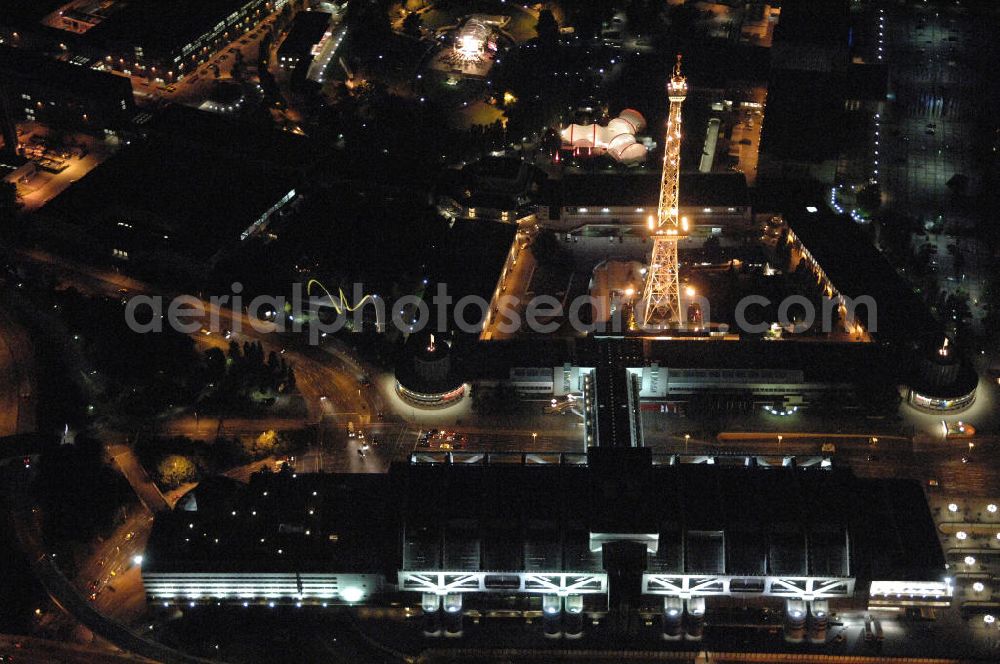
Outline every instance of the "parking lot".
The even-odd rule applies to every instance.
[[[35,172],[16,183],[24,209],[30,211],[39,209],[67,188],[106,160],[117,148],[117,139],[103,140],[85,134],[69,135],[61,142],[50,139],[46,128],[36,123],[24,123],[19,126],[20,133],[19,140],[24,146],[24,155],[35,163]]]
[[[970,617],[988,620],[987,615],[1000,620],[1000,578],[1000,498],[971,498],[946,494],[930,496],[930,504],[939,532],[940,539],[954,584],[954,605]]]
[[[965,52],[965,44],[975,43],[971,17],[958,13],[941,17],[934,12],[911,12],[891,17],[889,25],[892,78],[896,97],[895,111],[886,124],[889,162],[883,173],[885,185],[910,212],[919,216],[947,208],[950,192],[946,183],[958,172],[972,178],[975,172],[971,149],[977,110],[977,80]]]
[[[230,80],[237,51],[242,54],[244,65],[248,67],[255,67],[260,42],[270,30],[277,17],[271,16],[248,33],[242,35],[215,53],[210,59],[193,71],[189,71],[183,79],[173,84],[160,83],[137,76],[131,77],[134,91],[138,103],[157,103],[161,101],[169,101],[197,107],[207,99],[216,80]],[[219,74],[217,79],[216,68]]]
[[[968,292],[973,315],[981,315],[982,280],[989,272],[989,252],[973,235],[977,220],[955,197],[955,193],[972,197],[981,183],[976,151],[982,146],[981,122],[988,107],[982,98],[984,83],[979,72],[990,71],[988,50],[975,45],[992,42],[993,23],[971,14],[960,6],[928,5],[890,11],[887,23],[887,47],[894,102],[883,120],[881,138],[881,181],[887,205],[924,223],[931,232],[927,240],[937,249],[931,260],[931,270],[937,273],[941,289],[947,292]],[[947,249],[952,244],[963,257],[960,269],[956,269],[954,254]]]

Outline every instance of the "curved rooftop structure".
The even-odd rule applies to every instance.
[[[464,396],[465,390],[463,379],[453,370],[450,345],[431,334],[411,337],[404,351],[404,357],[396,368],[396,390],[400,397],[413,405],[430,408],[442,407],[458,401]]]
[[[577,154],[588,154],[596,156],[606,154],[616,161],[623,163],[638,163],[644,161],[648,152],[645,146],[637,140],[636,135],[646,127],[646,121],[640,113],[633,109],[625,109],[617,117],[612,119],[605,125],[592,124],[584,125],[574,123],[562,129],[560,133],[564,148],[570,148]]]
[[[640,133],[646,128],[646,121],[643,115],[639,111],[629,108],[624,110],[619,114],[619,118],[629,123],[633,128],[632,133]]]

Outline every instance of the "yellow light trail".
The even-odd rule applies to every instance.
[[[322,283],[315,279],[310,279],[307,283],[307,295],[312,295],[312,290],[314,285],[321,289],[328,299],[330,306],[334,308],[338,314],[343,314],[344,311],[353,312],[361,308],[367,301],[375,302],[375,296],[368,294],[361,298],[361,300],[352,307],[348,302],[346,296],[342,289],[338,289],[339,295],[339,300],[334,298],[328,290]]]

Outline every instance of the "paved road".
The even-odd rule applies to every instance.
[[[213,319],[218,320],[220,326],[233,331],[233,341],[260,341],[266,353],[273,351],[280,354],[294,367],[298,391],[304,398],[311,422],[332,414],[354,418],[357,424],[367,421],[384,405],[371,389],[361,386],[358,369],[369,369],[347,349],[338,347],[335,339],[325,340],[323,345],[332,349],[308,346],[306,335],[290,333],[282,335],[261,330],[268,327],[263,321],[252,319],[244,312],[236,312],[202,301],[206,323]],[[131,296],[139,294],[154,294],[154,289],[149,285],[120,273],[99,269],[39,251],[23,251],[20,257],[45,268],[60,279],[65,286],[72,286],[85,293],[117,297],[122,288]],[[229,342],[218,333],[206,334],[199,331],[192,334],[200,346],[209,346],[226,349]],[[160,293],[166,299],[178,294]]]
[[[582,422],[575,430],[548,430],[544,431],[506,430],[469,432],[469,449],[477,447],[483,451],[504,452],[527,450],[538,452],[568,452],[572,453],[585,452],[583,428]]]
[[[22,662],[29,662],[33,664],[105,664],[148,663],[156,661],[126,652],[115,651],[97,644],[85,646],[19,635],[0,635],[0,653],[11,658],[7,661]]]
[[[306,420],[299,418],[216,418],[185,416],[166,422],[158,428],[158,434],[165,436],[182,436],[199,440],[213,440],[219,437],[228,437],[259,434],[264,431],[271,430],[281,432],[301,429],[309,424]]]
[[[346,432],[324,420],[317,431],[317,440],[308,450],[295,456],[294,466],[297,471],[305,473],[314,472],[367,473],[387,472],[391,462],[406,460],[416,441],[419,429],[398,423],[376,423],[365,427],[366,437],[362,439],[348,436]],[[368,449],[362,449],[365,444]]]
[[[766,439],[761,438],[724,443],[689,441],[688,453],[725,454],[797,455],[820,455],[822,443],[832,442],[837,451],[824,455],[852,468],[858,476],[878,478],[908,478],[918,480],[931,490],[943,491],[964,496],[1000,496],[1000,438],[990,437],[914,444],[907,439],[879,436],[877,444],[872,445],[867,437],[829,438],[820,433],[810,437],[785,437],[780,444],[773,435],[768,434]],[[656,452],[683,454],[685,447],[683,440],[675,437],[670,440],[662,440],[650,445]],[[939,483],[935,489],[928,486],[930,479]],[[973,442],[975,446],[970,452],[968,442]]]
[[[532,253],[528,248],[537,229],[534,225],[525,225],[518,229],[517,244],[511,247],[518,247],[513,254],[508,253],[497,288],[492,296],[490,305],[499,308],[501,302],[507,302],[506,307],[511,308],[509,303],[513,301],[505,298],[518,298],[522,303],[526,301],[525,294],[536,266],[536,262]],[[509,323],[505,318],[491,314],[488,322],[480,336],[484,340],[500,340],[511,337],[510,333],[502,331],[501,326]],[[513,307],[521,314],[521,308]]]
[[[20,186],[19,190],[24,212],[34,212],[41,208],[54,199],[76,182],[84,177],[110,157],[113,152],[111,148],[96,142],[88,155],[82,158],[72,157],[67,160],[68,167],[60,173],[51,173],[40,170],[28,183]]]
[[[647,429],[644,443],[656,454],[707,455],[827,456],[851,468],[860,476],[878,478],[904,477],[918,480],[926,486],[931,479],[939,483],[935,490],[966,496],[1000,496],[1000,437],[992,436],[915,443],[906,437],[878,432],[849,434],[814,432],[783,432],[780,444],[777,439],[778,432],[755,433],[727,432],[720,435],[718,440],[689,439],[686,443],[682,435]],[[462,452],[534,452],[546,454],[584,452],[580,431],[571,428],[539,431],[535,438],[529,430],[493,430],[476,427],[454,426],[447,430],[466,434],[468,441]],[[404,451],[437,452],[436,446],[430,448],[416,447],[416,440],[410,439]],[[822,446],[832,442],[836,451],[823,453]]]
[[[149,512],[154,514],[169,511],[171,507],[156,485],[151,479],[131,449],[123,445],[108,445],[108,453],[132,487],[139,499]]]
[[[272,15],[256,26],[252,32],[264,27],[264,33],[258,36],[249,33],[241,35],[236,40],[221,47],[210,59],[195,70],[188,72],[184,79],[169,86],[159,84],[138,76],[130,77],[137,104],[144,105],[154,105],[163,101],[173,102],[197,108],[210,96],[216,81],[231,81],[232,68],[235,61],[234,54],[229,51],[234,48],[242,51],[245,67],[256,67],[256,60],[261,39],[270,29],[277,17]],[[221,76],[216,79],[211,64],[217,64]],[[245,39],[249,44],[240,44]],[[172,92],[167,87],[175,88]]]
[[[126,650],[160,662],[186,664],[203,664],[209,661],[181,653],[163,645],[140,636],[128,628],[100,613],[91,603],[62,572],[45,550],[38,525],[27,498],[30,494],[28,489],[29,475],[23,468],[14,464],[7,469],[5,480],[6,497],[10,510],[10,515],[20,547],[25,553],[34,574],[55,604],[97,635]]]
[[[126,624],[132,623],[137,617],[145,614],[147,608],[144,587],[141,580],[140,567],[136,565],[135,557],[144,551],[154,516],[144,507],[139,506],[131,511],[124,522],[107,539],[95,543],[93,551],[81,565],[75,579],[76,586],[81,593],[89,597],[94,593],[93,605],[104,616]]]
[[[267,458],[244,465],[229,469],[223,474],[227,477],[241,482],[248,483],[251,475],[266,467],[272,468],[272,470],[276,468],[278,461],[273,457],[267,457]]]

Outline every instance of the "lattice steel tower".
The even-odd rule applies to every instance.
[[[687,89],[686,79],[681,73],[681,55],[678,55],[673,74],[666,87],[670,104],[667,126],[660,196],[656,219],[650,216],[648,224],[654,238],[653,247],[642,298],[641,320],[636,320],[644,328],[658,328],[682,323],[679,286],[678,241],[687,231],[686,220],[679,219],[679,168],[681,136],[681,107],[686,97]]]

